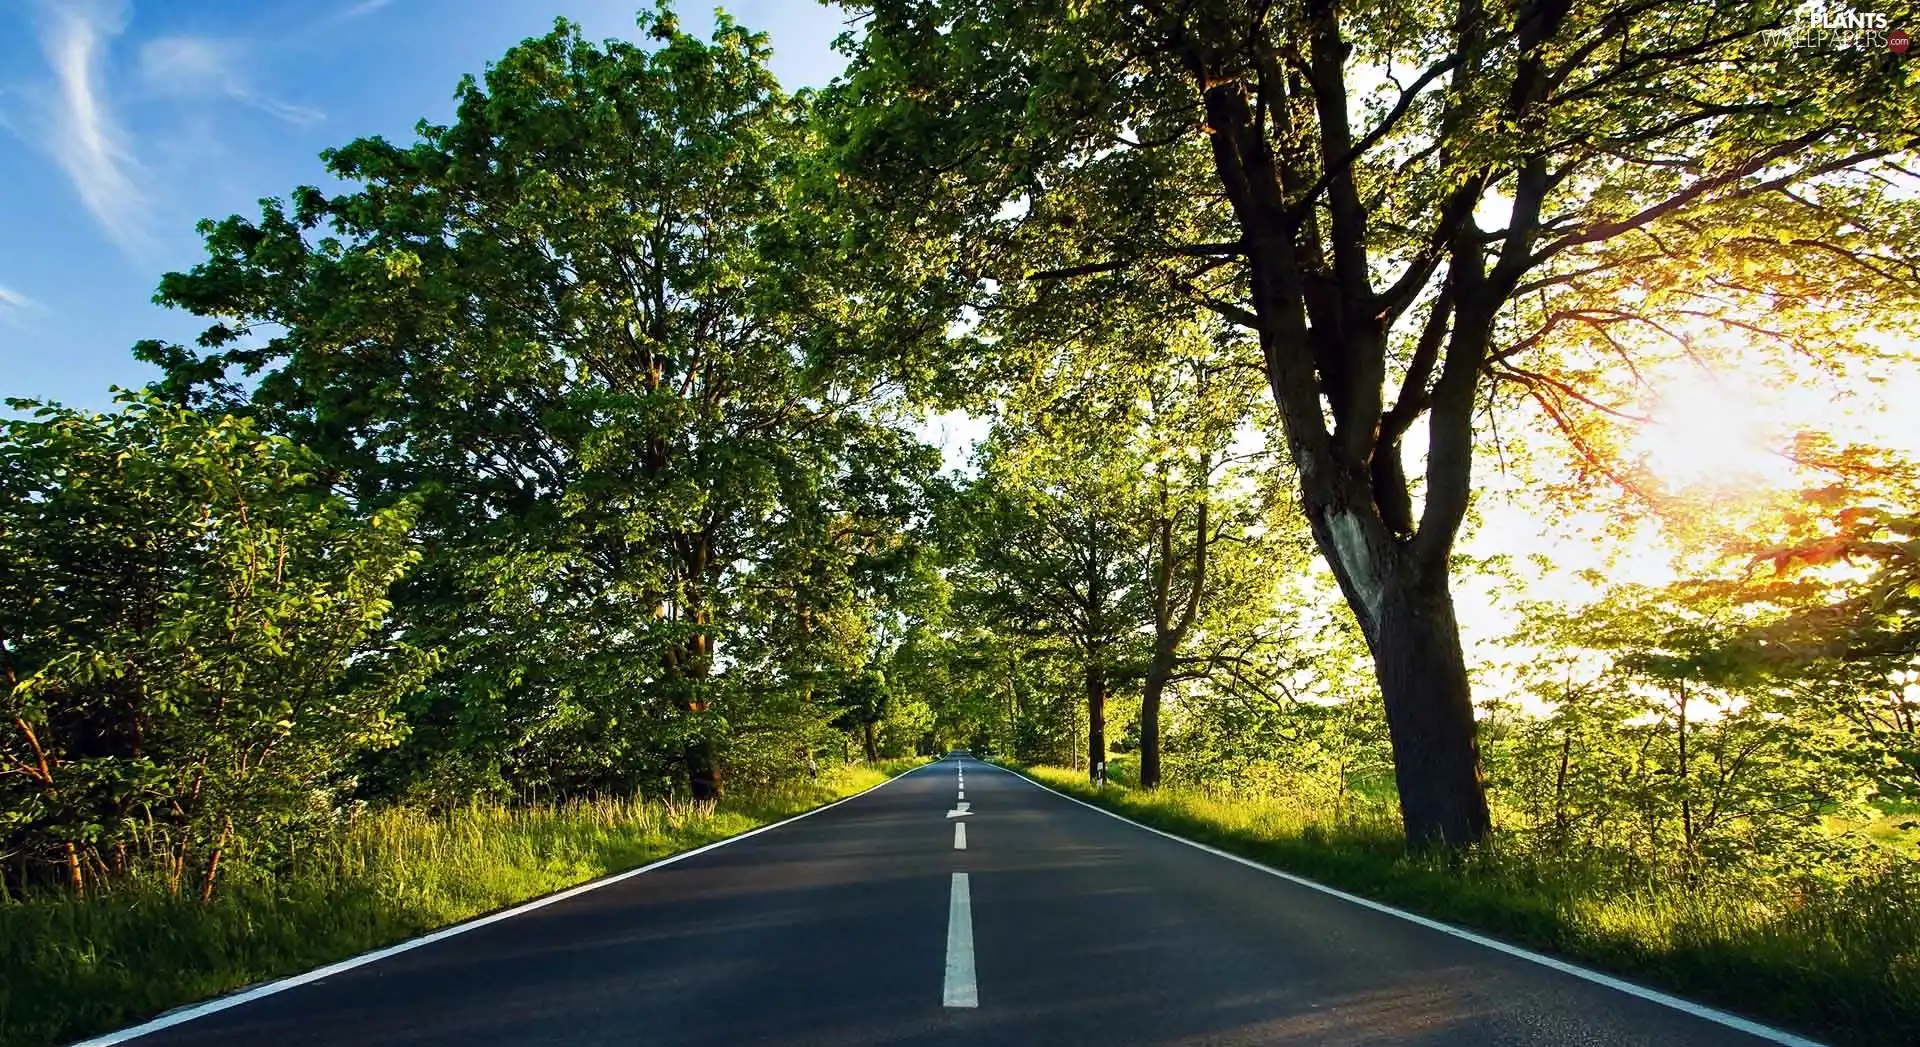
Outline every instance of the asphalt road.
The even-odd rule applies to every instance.
[[[1770,1041],[1312,890],[1108,817],[976,760],[944,760],[800,821],[493,924],[135,1039],[143,1047],[257,1044],[279,1047],[450,1047],[711,1044],[1116,1045],[1255,1044],[1612,1047],[1750,1047]]]

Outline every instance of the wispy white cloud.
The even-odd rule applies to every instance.
[[[394,0],[358,0],[360,1],[342,10],[339,16],[341,20],[355,18],[372,13],[390,5]]]
[[[185,94],[212,94],[224,92],[234,79],[229,67],[228,45],[210,38],[191,36],[168,36],[151,40],[142,45],[139,60],[140,74],[150,85],[163,91]]]
[[[35,309],[39,308],[38,303],[25,295],[0,284],[0,314],[21,310]]]
[[[33,326],[23,315],[44,312],[44,307],[31,298],[0,284],[0,325],[19,330],[28,330]]]
[[[41,50],[55,78],[55,99],[46,128],[47,145],[83,203],[110,239],[125,252],[138,256],[147,253],[153,241],[146,221],[149,199],[136,175],[140,169],[107,97],[104,80],[105,50],[124,27],[124,8],[118,4],[71,2],[41,4],[39,24]]]
[[[176,35],[152,39],[142,46],[139,57],[139,75],[149,89],[160,95],[190,98],[225,98],[254,107],[291,123],[306,124],[320,120],[325,115],[315,108],[283,102],[261,94],[250,85],[240,69],[245,59],[244,46],[235,41],[198,36]]]
[[[149,140],[144,148],[117,110],[117,101],[190,100],[237,102],[299,125],[324,119],[320,110],[280,100],[258,91],[245,73],[254,49],[243,41],[181,35],[149,39],[126,59],[112,61],[128,19],[126,0],[38,0],[29,9],[50,79],[0,97],[0,127],[36,144],[51,156],[94,221],[123,253],[140,262],[151,262],[157,242],[153,231],[170,186],[181,172],[149,165],[167,149]],[[131,84],[136,93],[116,97],[115,84]]]

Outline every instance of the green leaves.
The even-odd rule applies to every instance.
[[[648,45],[588,42],[564,20],[460,85],[452,124],[420,127],[411,145],[364,138],[325,154],[330,171],[350,187],[335,196],[299,189],[294,214],[271,202],[256,223],[234,217],[207,229],[208,261],[162,282],[162,300],[215,320],[200,354],[169,346],[144,350],[169,371],[163,387],[184,402],[222,402],[316,448],[332,483],[370,507],[417,495],[423,566],[394,596],[404,630],[447,651],[445,667],[408,706],[413,735],[368,781],[380,791],[494,789],[507,782],[575,792],[668,787],[682,758],[696,790],[710,786],[708,748],[721,753],[767,712],[805,734],[833,715],[795,698],[822,667],[862,665],[862,622],[913,560],[908,542],[935,459],[898,430],[899,404],[853,361],[871,330],[832,285],[835,223],[801,195],[812,140],[806,100],[784,94],[766,67],[768,42],[721,15],[709,42],[687,36],[664,5],[640,17]],[[243,404],[238,378],[260,376]]]
[[[316,486],[314,455],[237,417],[197,414],[146,396],[124,395],[118,412],[102,416],[35,404],[35,419],[0,422],[0,637],[7,684],[0,758],[16,773],[0,776],[0,831],[10,852],[51,865],[70,842],[97,856],[110,847],[135,845],[145,856],[175,864],[224,846],[230,861],[273,851],[295,823],[316,814],[314,802],[350,785],[345,770],[359,753],[398,741],[397,700],[422,681],[434,659],[387,629],[387,592],[419,558],[409,539],[415,506],[404,502],[366,517]]]

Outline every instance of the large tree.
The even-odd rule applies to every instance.
[[[410,147],[368,137],[324,155],[345,191],[297,190],[291,207],[269,200],[261,217],[204,224],[209,260],[163,281],[160,300],[215,320],[196,349],[148,344],[141,353],[165,366],[168,393],[249,412],[325,454],[342,486],[373,504],[416,489],[424,494],[422,571],[400,595],[401,615],[423,639],[450,651],[446,670],[412,703],[410,748],[380,770],[403,784],[442,769],[456,797],[489,780],[583,790],[655,786],[675,777],[702,800],[721,792],[720,760],[740,727],[779,705],[824,725],[833,711],[809,705],[806,682],[785,676],[833,658],[834,630],[890,577],[932,458],[889,420],[886,389],[838,359],[858,326],[816,277],[832,245],[795,203],[809,133],[805,98],[784,94],[767,68],[767,40],[722,17],[710,43],[686,35],[664,8],[638,19],[646,45],[586,42],[570,24],[517,46],[460,90],[450,126],[421,125]]]
[[[1688,14],[1633,0],[1387,3],[1370,0],[1159,0],[1106,4],[1053,0],[885,0],[850,5],[871,16],[838,100],[845,167],[880,198],[909,193],[926,202],[901,223],[902,241],[927,245],[921,283],[970,288],[982,302],[1023,279],[1072,280],[1124,268],[1148,271],[1257,335],[1313,532],[1368,640],[1390,725],[1405,831],[1415,845],[1472,843],[1490,831],[1472,702],[1449,586],[1449,558],[1471,498],[1475,413],[1496,377],[1523,384],[1551,409],[1580,401],[1585,373],[1559,353],[1584,332],[1627,324],[1687,337],[1704,326],[1813,352],[1915,299],[1914,228],[1896,206],[1920,101],[1903,55],[1784,38],[1788,4],[1728,1]],[[1062,222],[1058,193],[1097,194],[1105,206],[1072,210],[1073,243],[1100,242],[1103,251],[1042,272],[996,269],[991,249],[1022,225]]]

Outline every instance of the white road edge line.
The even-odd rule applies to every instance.
[[[1371,910],[1386,914],[1454,937],[1786,1047],[1828,1047],[1817,1041],[1628,981],[1359,896],[1260,863],[1244,857],[1149,826],[1061,792],[1009,768],[993,766],[1061,798],[1134,827]]]
[[[913,768],[862,791],[783,820],[655,861],[646,865],[591,881],[502,911],[456,924],[414,939],[345,959],[322,967],[162,1015],[140,1024],[74,1043],[70,1047],[110,1047],[203,1017],[239,1006],[431,944],[596,890],[695,856],[782,827],[856,799],[936,763],[935,761]]]
[[[978,1008],[978,998],[972,928],[969,878],[966,872],[954,872],[952,876],[943,1000],[943,1006],[953,1008]]]
[[[963,821],[954,821],[954,827],[955,831],[954,836],[953,850],[967,850],[966,835],[966,823]]]

